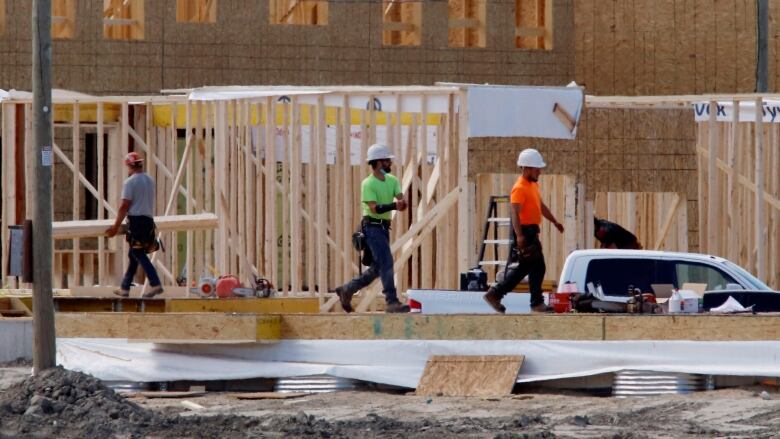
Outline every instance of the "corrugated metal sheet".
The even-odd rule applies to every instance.
[[[318,375],[314,376],[294,377],[279,378],[276,383],[274,391],[281,392],[321,393],[360,389],[366,387],[365,382],[346,378],[342,378],[325,375]]]
[[[119,393],[128,392],[132,392],[147,391],[152,388],[152,383],[144,382],[122,381],[104,381],[104,384],[108,387]]]
[[[684,394],[697,391],[710,390],[714,389],[714,381],[712,376],[704,375],[668,372],[663,372],[632,370],[625,370],[614,373],[614,378],[612,395],[616,397],[639,397],[669,394]]]

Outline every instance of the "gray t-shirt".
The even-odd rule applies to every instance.
[[[135,173],[125,180],[122,193],[122,198],[131,201],[130,207],[128,211],[128,216],[145,216],[154,218],[155,188],[155,184],[153,179],[145,173]]]

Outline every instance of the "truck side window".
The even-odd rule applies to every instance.
[[[665,283],[657,278],[657,272],[656,261],[651,259],[639,259],[616,258],[612,259],[593,259],[588,265],[586,276],[586,283],[591,282],[595,285],[601,284],[604,294],[617,296],[626,295],[631,284],[636,288],[640,288],[643,292],[652,292],[651,283]]]
[[[687,262],[675,262],[675,269],[677,280],[676,286],[682,289],[683,283],[698,283],[707,285],[706,290],[714,290],[725,289],[728,283],[738,283],[731,277],[714,267],[702,264]]]

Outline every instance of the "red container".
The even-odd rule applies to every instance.
[[[555,313],[567,313],[572,310],[571,301],[571,293],[549,293],[549,306],[553,309]]]

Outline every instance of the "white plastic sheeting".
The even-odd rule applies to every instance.
[[[780,123],[780,100],[764,99],[762,102],[762,119],[764,123]],[[717,101],[716,122],[730,122],[733,120],[734,106],[734,101]],[[739,122],[755,122],[756,101],[739,101]],[[710,102],[697,102],[693,104],[695,120],[697,122],[705,122],[709,121],[710,113]]]
[[[272,344],[220,345],[167,345],[131,342],[115,339],[57,339],[57,362],[69,369],[85,372],[104,380],[139,381],[206,380],[225,380],[261,377],[270,378],[324,374],[412,388],[417,386],[427,360],[432,355],[525,355],[518,382],[526,382],[587,376],[627,369],[719,375],[752,376],[780,376],[780,341],[720,342],[676,341],[606,341],[428,340],[287,340]]]
[[[468,86],[468,99],[469,137],[531,137],[561,139],[575,139],[576,129],[584,103],[583,90],[579,87],[532,87],[510,86]],[[553,113],[555,104],[560,105],[574,120],[575,128],[571,132]]]

